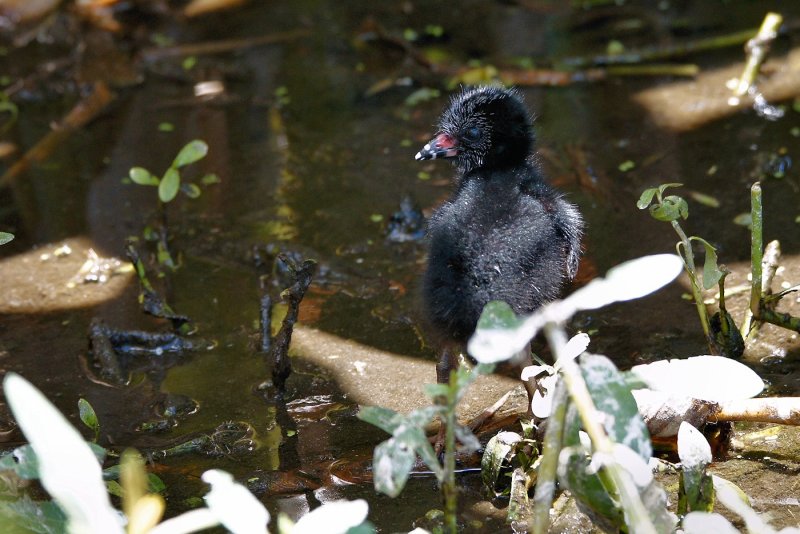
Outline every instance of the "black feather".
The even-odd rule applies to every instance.
[[[530,116],[516,91],[490,87],[465,90],[454,98],[440,120],[440,131],[454,139],[458,147],[455,163],[458,169],[454,194],[431,216],[428,227],[429,253],[427,269],[423,281],[423,300],[426,321],[441,342],[465,344],[473,332],[483,307],[492,300],[505,300],[518,314],[525,314],[558,297],[564,283],[574,277],[578,266],[583,223],[578,210],[544,181],[537,167],[529,161],[534,141]]]

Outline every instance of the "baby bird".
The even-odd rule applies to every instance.
[[[574,277],[578,267],[583,223],[578,210],[545,182],[532,156],[534,140],[530,117],[517,91],[495,87],[469,88],[454,96],[439,120],[439,132],[416,155],[416,160],[451,159],[457,168],[452,195],[432,216],[428,224],[429,255],[422,290],[424,320],[443,352],[437,367],[437,382],[447,384],[451,370],[458,364],[458,356],[473,333],[484,306],[492,300],[505,301],[518,314],[529,314],[542,305],[558,297],[563,285]]]

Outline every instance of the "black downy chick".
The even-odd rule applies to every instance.
[[[415,155],[417,160],[451,158],[457,168],[453,195],[431,216],[428,227],[429,255],[423,282],[423,308],[425,322],[443,350],[437,369],[438,383],[447,383],[451,371],[458,363],[457,357],[474,331],[483,307],[492,300],[503,300],[518,314],[527,314],[558,297],[563,285],[574,277],[579,263],[582,219],[577,209],[544,181],[536,164],[532,161],[534,138],[529,115],[517,91],[495,87],[480,87],[464,90],[453,98],[441,117],[438,134]]]

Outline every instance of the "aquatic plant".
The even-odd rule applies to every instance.
[[[396,497],[402,492],[413,468],[417,455],[421,458],[434,474],[441,487],[444,507],[444,527],[447,532],[455,532],[457,528],[457,488],[455,478],[456,439],[469,451],[477,451],[481,444],[468,428],[458,423],[456,417],[456,406],[468,387],[478,376],[492,372],[494,363],[482,363],[470,370],[463,366],[450,372],[449,384],[426,384],[425,393],[434,401],[433,405],[414,410],[405,415],[384,407],[362,407],[357,417],[388,432],[392,437],[376,446],[373,458],[374,489],[391,497]],[[424,431],[424,426],[436,416],[446,428],[442,464],[437,456]]]
[[[0,527],[16,530],[23,528],[37,532],[61,532],[95,534],[183,534],[221,525],[234,534],[251,534],[264,533],[271,516],[262,504],[243,486],[235,482],[230,474],[214,469],[205,472],[201,478],[212,487],[204,499],[206,505],[160,523],[165,507],[164,499],[152,490],[152,479],[146,474],[142,457],[134,450],[123,451],[121,463],[116,471],[120,480],[118,496],[122,498],[122,514],[112,506],[103,478],[101,463],[107,451],[93,443],[87,443],[40,391],[19,375],[9,372],[2,382],[11,411],[30,444],[16,449],[0,458],[0,469],[13,471],[20,479],[38,479],[54,501],[34,501],[25,496],[16,501],[0,501]],[[364,500],[350,502],[333,502],[325,504],[294,523],[286,517],[279,517],[277,531],[282,534],[335,533],[367,534],[375,531],[366,520],[368,508]]]
[[[179,192],[190,198],[198,198],[201,194],[201,188],[194,183],[185,181],[181,174],[181,169],[204,158],[208,151],[208,146],[203,140],[193,140],[186,144],[178,153],[161,177],[155,175],[143,167],[132,167],[129,172],[129,177],[132,182],[140,185],[157,187],[158,197],[158,212],[160,222],[157,229],[145,228],[145,237],[157,242],[158,260],[160,264],[173,268],[177,266],[168,247],[168,228],[165,206],[176,198]],[[215,174],[208,174],[201,178],[201,183],[206,184],[214,183],[219,180]]]
[[[531,316],[520,318],[504,302],[491,302],[484,309],[467,351],[479,362],[471,373],[462,367],[452,373],[449,384],[426,385],[426,393],[439,401],[435,405],[419,409],[405,415],[383,408],[363,408],[358,417],[383,429],[393,436],[376,447],[373,462],[376,489],[391,496],[397,496],[402,490],[418,454],[434,473],[441,486],[445,510],[445,532],[456,532],[455,439],[474,451],[479,445],[471,432],[456,422],[455,408],[466,387],[477,375],[491,371],[495,363],[509,359],[522,350],[539,331],[544,331],[560,369],[554,393],[555,414],[550,416],[538,472],[534,509],[529,529],[545,533],[562,451],[567,446],[577,446],[578,429],[581,421],[593,442],[595,473],[567,487],[582,488],[587,484],[603,490],[607,505],[610,495],[619,496],[618,516],[637,532],[651,532],[654,524],[676,524],[665,508],[666,497],[656,489],[649,492],[650,499],[644,504],[638,493],[652,484],[635,485],[618,458],[621,454],[629,468],[633,460],[637,472],[646,471],[651,452],[649,436],[625,381],[610,360],[602,356],[585,357],[580,366],[573,360],[581,351],[569,346],[563,324],[578,310],[595,309],[617,301],[635,299],[655,291],[676,277],[681,269],[680,259],[673,255],[658,255],[629,262],[611,270],[605,279],[597,279],[565,299],[547,304]],[[435,416],[440,417],[447,428],[444,463],[440,464],[421,427]],[[568,459],[563,475],[584,473],[590,464],[585,452],[581,450]],[[614,423],[603,428],[601,423],[596,403],[614,405]],[[567,396],[576,408],[569,425],[572,430],[566,435]]]
[[[675,248],[682,261],[691,285],[692,295],[705,337],[712,353],[737,358],[741,357],[745,349],[745,340],[755,332],[759,321],[769,322],[785,328],[800,331],[800,319],[775,312],[775,307],[780,299],[787,294],[797,290],[799,285],[775,295],[769,295],[770,279],[762,276],[764,258],[763,235],[762,193],[760,184],[756,181],[751,188],[751,209],[750,218],[751,240],[751,291],[750,306],[740,328],[725,308],[725,278],[729,273],[725,267],[719,265],[715,247],[701,237],[686,235],[678,220],[688,218],[689,210],[687,201],[678,195],[663,195],[667,189],[679,187],[683,184],[669,183],[646,189],[637,202],[638,209],[648,209],[654,219],[670,223],[680,239]],[[719,288],[719,311],[710,317],[701,290],[711,290],[715,285]],[[703,245],[705,260],[701,271],[698,266],[694,256],[693,242]],[[777,257],[770,257],[770,263],[777,263]]]

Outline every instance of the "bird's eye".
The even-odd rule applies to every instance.
[[[482,133],[478,127],[474,127],[474,126],[467,129],[463,134],[465,139],[469,141],[476,141],[480,139]]]

